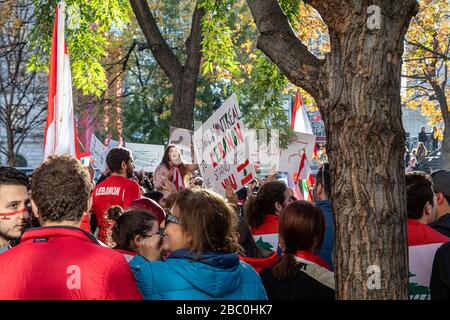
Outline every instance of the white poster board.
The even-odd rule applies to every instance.
[[[199,129],[195,131],[193,138],[194,149],[199,166],[200,171],[207,186],[220,194],[225,195],[225,188],[228,180],[236,192],[256,177],[254,166],[249,161],[246,155],[245,144],[245,129],[238,103],[234,94],[223,103],[223,104]]]
[[[181,128],[170,127],[170,131],[169,144],[173,144],[177,146],[180,151],[183,160],[192,163],[194,162],[193,158],[192,149],[193,147],[192,143],[192,139],[193,131]]]
[[[142,170],[142,169],[146,172],[154,172],[155,169],[160,163],[164,153],[164,146],[162,145],[147,144],[131,143],[127,142],[125,146],[127,148],[132,152],[134,164],[136,170]]]
[[[304,151],[305,153],[306,151],[307,161],[311,162],[313,156],[316,137],[315,135],[303,133],[295,132],[296,137],[292,140],[286,149],[280,151],[279,171],[283,172],[296,173],[298,172],[301,159]]]
[[[280,147],[278,138],[272,139],[269,143],[258,136],[255,130],[247,130],[247,136],[249,147],[250,161],[260,170],[262,175],[267,175],[272,174],[277,171],[293,174],[298,172],[303,153],[306,151],[307,161],[311,162],[313,155],[316,136],[311,134],[295,132],[295,136],[284,150]]]
[[[93,166],[95,169],[103,171],[105,169],[106,165],[106,160],[107,150],[101,141],[93,134],[92,135],[90,146],[91,157],[94,162],[93,161]]]

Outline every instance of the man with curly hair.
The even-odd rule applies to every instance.
[[[129,266],[121,254],[103,246],[90,234],[79,228],[82,216],[89,208],[92,186],[90,179],[81,162],[70,156],[58,156],[50,158],[34,171],[31,192],[31,204],[33,213],[39,220],[41,227],[27,230],[22,236],[19,244],[6,252],[0,255],[0,300],[67,300],[71,299],[90,300],[107,300],[142,299],[141,295]]]

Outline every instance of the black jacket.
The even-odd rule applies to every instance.
[[[428,141],[428,138],[426,132],[420,132],[418,136],[418,141],[420,142],[424,142],[424,143]]]
[[[436,252],[434,260],[433,265],[430,283],[430,291],[432,300],[440,300],[444,299],[449,300],[450,298],[450,242],[447,242],[440,247]]]
[[[294,279],[282,281],[275,279],[272,273],[272,267],[263,269],[260,273],[260,276],[269,300],[335,300],[335,291],[327,286],[314,279],[305,273],[300,271],[299,271]]]
[[[450,213],[448,213],[443,216],[429,225],[430,226],[435,229],[435,230],[448,237],[450,237]]]

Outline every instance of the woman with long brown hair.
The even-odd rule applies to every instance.
[[[219,195],[212,191],[205,189],[185,189],[178,193],[175,202],[166,218],[165,228],[164,247],[160,243],[157,237],[146,239],[142,245],[142,253],[131,260],[130,265],[135,275],[140,290],[146,299],[207,300],[225,299],[230,300],[244,300],[267,299],[266,295],[259,276],[252,267],[240,260],[237,252],[241,249],[237,242],[235,234],[237,222],[237,217],[232,207]],[[166,261],[157,261],[163,247],[171,252]]]
[[[176,191],[186,188],[190,172],[191,173],[198,168],[198,165],[183,161],[181,154],[177,146],[173,144],[169,144],[165,150],[162,160],[155,170],[153,179],[155,190],[163,192],[167,196],[171,193],[167,191],[166,182],[172,183],[175,187]]]
[[[321,247],[323,241],[325,229],[325,220],[320,208],[311,202],[303,201],[296,201],[289,204],[280,215],[279,226],[280,247],[283,251],[281,259],[272,267],[263,269],[260,274],[263,283],[270,300],[305,300],[334,299],[334,274],[323,260],[315,254]]]

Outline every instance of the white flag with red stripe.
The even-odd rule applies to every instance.
[[[61,1],[57,6],[53,32],[50,59],[49,86],[48,99],[48,111],[44,137],[44,162],[50,155],[58,155],[67,154],[77,157],[79,153],[77,139],[73,105],[72,98],[72,85],[70,63],[64,36],[65,22],[65,2]]]

